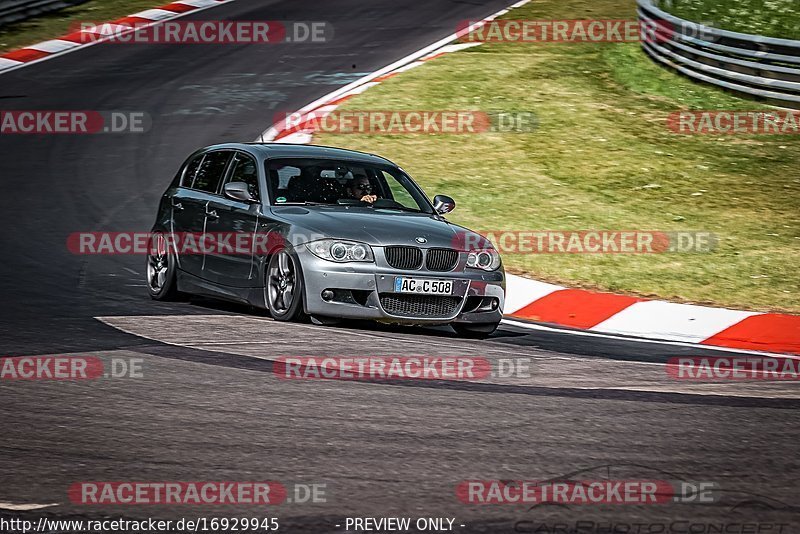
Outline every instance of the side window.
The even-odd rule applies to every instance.
[[[206,154],[196,173],[192,186],[192,188],[207,192],[216,193],[231,155],[229,151],[219,151]]]
[[[247,184],[251,195],[255,200],[260,200],[257,169],[255,161],[251,157],[241,153],[237,153],[232,164],[233,168],[228,182],[242,182]]]
[[[390,190],[394,200],[405,207],[415,209],[419,209],[419,204],[414,199],[407,189],[393,176],[385,171],[380,171],[383,177]]]
[[[195,157],[184,166],[182,172],[180,185],[183,187],[191,187],[193,181],[196,173],[204,156],[203,154],[202,154]]]

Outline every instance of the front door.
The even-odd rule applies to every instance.
[[[254,246],[257,217],[261,196],[259,189],[258,169],[255,160],[250,156],[238,151],[234,156],[223,184],[231,182],[246,183],[254,202],[243,202],[222,196],[208,203],[206,211],[206,231],[215,240],[228,238],[225,246],[214,247],[213,252],[206,254],[202,277],[219,284],[234,287],[253,287],[258,285],[258,268]]]

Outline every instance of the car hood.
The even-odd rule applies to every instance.
[[[323,238],[335,238],[366,243],[375,246],[398,245],[412,245],[430,247],[460,248],[459,243],[463,243],[466,236],[477,236],[477,234],[434,215],[402,212],[369,208],[338,206],[288,206],[284,207],[272,207],[271,212],[275,218],[290,224],[293,243],[297,244]],[[426,240],[421,244],[418,239]]]

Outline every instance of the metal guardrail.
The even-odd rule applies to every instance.
[[[30,17],[57,10],[82,3],[88,0],[0,0],[0,26],[26,19]]]
[[[800,41],[752,35],[722,30],[678,18],[660,9],[650,0],[637,0],[639,20],[644,33],[642,43],[644,51],[656,61],[672,68],[693,79],[708,83],[779,106],[800,109]]]

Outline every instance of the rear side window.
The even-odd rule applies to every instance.
[[[227,150],[207,153],[200,164],[191,187],[206,192],[216,193],[231,155]]]
[[[232,171],[227,182],[242,182],[248,185],[249,192],[255,200],[260,200],[257,169],[256,162],[249,156],[242,154],[237,154],[232,164]]]
[[[181,186],[186,187],[191,187],[192,183],[194,179],[198,168],[203,159],[204,155],[200,155],[195,157],[185,165],[182,175]]]

